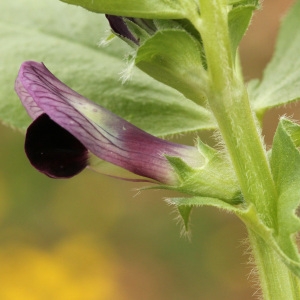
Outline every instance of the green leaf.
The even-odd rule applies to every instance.
[[[205,103],[208,83],[206,70],[204,69],[201,58],[202,50],[202,46],[197,40],[184,30],[179,29],[159,30],[155,35],[148,39],[139,47],[135,61],[136,66],[157,80],[166,84],[174,88],[182,93],[188,98],[202,105]]]
[[[231,5],[235,6],[233,7],[242,6],[256,6],[254,7],[258,8],[260,7],[260,3],[259,0],[228,0],[228,4]]]
[[[177,208],[182,219],[183,223],[183,228],[187,233],[189,229],[190,215],[193,207],[208,206],[216,207],[216,208],[230,212],[236,213],[238,216],[242,211],[240,209],[221,200],[216,198],[206,197],[192,197],[188,198],[172,198],[166,199],[166,202],[171,205],[175,205]]]
[[[182,219],[184,224],[183,223],[185,231],[186,232],[190,231],[189,230],[189,221],[191,212],[193,207],[192,206],[182,205],[178,205],[177,208]]]
[[[171,198],[166,201],[170,204],[172,204],[178,206],[212,206],[228,212],[233,212],[238,214],[242,211],[240,209],[219,199],[215,198],[207,197],[191,197],[189,198]]]
[[[191,0],[121,0],[98,0],[94,1],[78,0],[60,0],[70,4],[77,5],[81,6],[91,11],[99,13],[103,13],[120,16],[155,19],[179,19],[188,18],[191,11],[198,11],[197,1]]]
[[[284,253],[292,259],[299,260],[298,254],[294,244],[293,235],[300,230],[300,221],[295,212],[300,203],[300,154],[298,149],[299,145],[300,126],[282,117],[279,124],[276,132],[274,138],[270,161],[272,172],[278,193],[278,199],[277,203],[274,203],[273,218],[275,218],[277,225],[275,229],[275,237],[280,247]]]
[[[228,18],[229,30],[230,34],[232,51],[234,55],[235,55],[240,42],[246,31],[248,27],[254,10],[258,8],[258,4],[259,4],[257,0],[251,0],[249,1],[243,1],[234,7],[232,9],[229,13]]]
[[[0,119],[8,125],[24,131],[31,122],[14,91],[14,82],[21,64],[25,60],[43,61],[48,68],[61,80],[79,93],[105,107],[143,129],[155,135],[161,136],[183,132],[214,128],[215,124],[209,112],[183,97],[180,93],[157,82],[137,69],[126,84],[122,84],[120,78],[120,72],[126,68],[126,64],[123,59],[129,48],[124,43],[116,41],[110,47],[100,48],[96,45],[108,27],[107,21],[99,15],[56,1],[46,0],[42,1],[28,0],[3,0],[1,4],[0,17],[0,34],[1,42],[0,53],[2,60],[0,66],[0,82],[1,86],[0,99]]]
[[[255,80],[250,82],[248,88],[253,107],[261,118],[264,112],[269,108],[277,106],[298,100],[300,96],[300,32],[299,27],[300,1],[298,0],[284,19],[281,27],[276,45],[275,54],[265,70],[261,81]]]

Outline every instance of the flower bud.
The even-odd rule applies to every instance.
[[[153,20],[124,17],[120,16],[106,15],[113,33],[135,49],[135,53],[130,54],[134,60],[134,64],[140,69],[155,79],[179,91],[187,98],[203,106],[206,105],[208,90],[208,76],[206,68],[205,53],[200,35],[189,21],[185,20]]]

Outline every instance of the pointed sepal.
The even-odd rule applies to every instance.
[[[210,147],[199,140],[198,143],[198,150],[204,158],[204,162],[203,166],[197,168],[196,166],[186,164],[183,160],[178,157],[167,156],[168,161],[172,166],[179,179],[179,184],[172,187],[173,189],[196,196],[207,198],[215,198],[234,205],[243,203],[243,197],[241,193],[239,185],[226,155],[221,154],[216,150]]]

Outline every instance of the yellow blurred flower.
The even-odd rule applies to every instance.
[[[61,242],[51,249],[43,249],[22,244],[5,245],[0,248],[0,300],[6,300],[87,300],[116,299],[115,290],[115,268],[112,256],[107,249],[95,243],[91,237],[83,235],[69,238]]]

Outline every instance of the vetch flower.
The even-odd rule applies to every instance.
[[[30,61],[23,63],[16,80],[15,89],[29,115],[33,119],[33,123],[27,129],[25,145],[25,151],[32,165],[41,172],[53,178],[68,178],[77,174],[90,164],[90,152],[101,159],[125,169],[135,174],[169,185],[176,185],[179,178],[166,157],[177,157],[192,168],[198,168],[204,165],[204,158],[196,147],[177,144],[152,136],[104,108],[85,98],[71,89],[60,81],[41,63]]]

